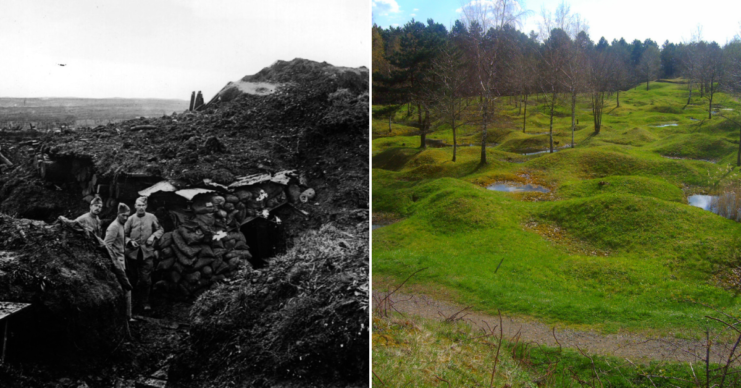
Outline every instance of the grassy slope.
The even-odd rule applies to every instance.
[[[517,109],[503,104],[501,126],[495,126],[496,145],[487,149],[488,165],[479,167],[480,147],[459,147],[457,162],[453,163],[452,148],[418,150],[419,136],[375,138],[373,146],[373,211],[391,213],[406,220],[373,232],[373,274],[400,280],[416,268],[428,267],[412,281],[420,284],[453,290],[462,301],[492,312],[499,308],[512,314],[525,314],[548,320],[601,328],[608,331],[651,329],[666,331],[696,326],[707,310],[695,301],[735,310],[741,308],[734,293],[718,288],[713,275],[739,260],[741,225],[687,205],[681,187],[707,192],[716,184],[738,179],[737,170],[728,174],[723,164],[735,161],[739,130],[718,117],[708,120],[705,100],[698,99],[686,107],[686,92],[681,84],[653,83],[649,92],[642,88],[621,93],[621,107],[607,106],[601,134],[593,134],[589,109],[583,101],[576,107],[581,129],[574,134],[577,147],[550,154],[523,156],[516,151],[547,145],[547,136],[523,134]],[[546,195],[514,194],[486,191],[482,186],[495,181],[537,182],[555,191]],[[548,118],[541,106],[528,106],[528,132],[545,132]],[[570,143],[570,111],[561,107],[554,129],[561,146]],[[428,137],[452,143],[452,131],[443,127]],[[476,138],[475,127],[465,127],[459,131],[459,138]],[[739,110],[741,106],[721,96],[724,106]],[[671,159],[664,156],[717,161]],[[669,122],[678,126],[656,127]]]
[[[373,349],[374,374],[373,379],[374,386],[423,387],[438,386],[445,381],[452,387],[475,386],[489,386],[493,379],[493,387],[572,387],[579,386],[578,382],[592,382],[594,386],[619,387],[676,387],[677,378],[691,381],[696,373],[688,365],[678,364],[650,363],[637,366],[619,358],[595,356],[590,359],[582,356],[576,350],[524,345],[520,342],[505,339],[500,346],[497,336],[486,337],[462,322],[437,322],[424,319],[409,320],[393,315],[387,317],[374,316]],[[595,381],[594,370],[599,370],[599,381]],[[711,382],[720,380],[716,372]],[[496,372],[492,377],[492,369],[496,364]],[[646,374],[654,376],[650,381]],[[730,377],[726,382],[734,383]]]

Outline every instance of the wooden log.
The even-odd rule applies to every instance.
[[[9,166],[13,166],[13,163],[8,159],[1,153],[0,154],[0,160],[5,164]]]

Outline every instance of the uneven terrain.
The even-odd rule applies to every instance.
[[[399,284],[413,272],[420,270],[407,284],[429,295],[492,316],[501,313],[563,330],[599,333],[602,344],[608,337],[698,339],[704,328],[728,341],[736,338],[725,332],[723,324],[705,317],[739,316],[737,269],[741,255],[741,224],[688,204],[689,195],[722,195],[740,183],[736,163],[740,128],[722,116],[736,115],[741,107],[732,97],[718,94],[709,120],[707,99],[695,94],[687,105],[687,85],[680,80],[653,83],[650,92],[642,88],[621,92],[619,108],[613,95],[605,109],[602,131],[594,133],[588,100],[577,101],[575,147],[571,148],[571,111],[560,101],[554,120],[555,153],[548,152],[548,116],[543,99],[530,98],[523,132],[523,112],[512,97],[499,98],[496,119],[486,138],[487,165],[479,164],[481,135],[479,127],[467,124],[458,133],[457,162],[452,162],[452,130],[441,121],[433,124],[427,148],[419,148],[416,110],[405,106],[395,115],[390,131],[387,120],[373,121],[373,272],[387,284]],[[505,192],[486,189],[496,183],[516,188],[531,184],[548,192]],[[607,354],[611,345],[593,347],[594,353]],[[651,349],[634,353],[635,358],[651,357]],[[623,355],[627,348],[615,344],[614,352]]]
[[[125,386],[145,377],[165,378],[182,386],[292,386],[310,380],[313,386],[362,386],[367,384],[368,323],[367,318],[368,282],[368,69],[346,70],[324,63],[299,59],[276,62],[259,81],[275,85],[271,93],[233,93],[229,99],[214,99],[201,110],[88,127],[67,128],[57,132],[3,139],[0,151],[13,164],[0,166],[0,208],[11,230],[29,223],[53,240],[57,226],[49,225],[61,215],[71,219],[87,211],[87,202],[97,192],[106,202],[101,216],[104,229],[113,218],[117,202],[133,204],[138,192],[163,181],[178,189],[198,189],[232,198],[238,185],[262,188],[259,209],[237,209],[247,215],[235,227],[245,235],[253,256],[267,265],[245,265],[224,281],[188,297],[156,292],[153,314],[140,317],[130,325],[133,338],[128,340],[121,325],[120,286],[112,282],[103,304],[110,306],[114,326],[95,322],[113,331],[93,352],[83,347],[70,347],[49,361],[12,352],[0,375],[1,384],[107,387],[117,381]],[[3,244],[0,249],[11,252],[14,259],[2,263],[0,274],[31,271],[35,263],[49,261],[62,252],[72,260],[79,255],[68,248],[80,235],[59,241],[57,252],[31,252],[29,242]],[[166,192],[151,196],[150,210],[162,220],[166,230],[199,212],[197,206]],[[86,296],[91,291],[72,284],[61,265],[62,281],[40,288],[30,280],[25,288],[31,302],[63,285],[74,293]],[[62,338],[77,343],[88,339],[84,331],[75,331]],[[99,256],[94,243],[88,246],[89,254],[105,268],[104,256]],[[308,202],[300,201],[298,193],[312,188],[316,194]],[[73,305],[83,315],[96,313],[96,308]],[[16,345],[29,338],[18,335]],[[350,79],[335,76],[351,72]],[[88,276],[84,265],[79,273]]]

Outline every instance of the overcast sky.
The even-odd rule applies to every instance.
[[[590,26],[589,33],[592,40],[596,42],[603,36],[610,42],[614,39],[625,38],[629,43],[636,39],[644,41],[647,37],[661,44],[666,40],[675,43],[690,40],[698,25],[702,25],[704,40],[715,41],[721,45],[741,32],[741,0],[685,1],[627,0],[572,0],[565,3],[570,4],[572,13],[578,13],[587,20]],[[373,22],[385,28],[392,26],[402,26],[413,18],[424,23],[429,17],[448,27],[462,15],[458,11],[465,2],[458,0],[440,0],[436,1],[416,0],[372,0]],[[523,29],[526,33],[532,30],[538,31],[537,24],[542,6],[553,12],[562,0],[524,0],[523,9],[534,11],[532,16],[528,18]]]
[[[297,57],[348,67],[370,66],[370,0],[104,0],[0,0],[0,97],[87,97],[166,98],[189,99],[191,91],[202,90],[206,102],[228,82],[256,72],[278,60],[291,60]]]

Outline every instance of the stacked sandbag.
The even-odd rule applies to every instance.
[[[247,186],[238,188],[232,193],[224,195],[218,195],[204,196],[194,201],[193,210],[198,216],[206,214],[213,214],[213,225],[219,228],[232,228],[237,227],[250,218],[261,216],[267,218],[266,212],[288,201],[283,185],[271,183],[265,183],[259,185]],[[205,223],[211,220],[204,220]]]
[[[156,289],[178,292],[187,296],[198,292],[208,287],[215,282],[224,280],[233,272],[247,263],[251,256],[244,236],[239,230],[225,231],[206,226],[208,218],[213,218],[213,214],[200,214],[192,221],[182,224],[174,231],[165,233],[155,246],[158,259],[156,265],[156,270],[160,280],[155,285]]]

